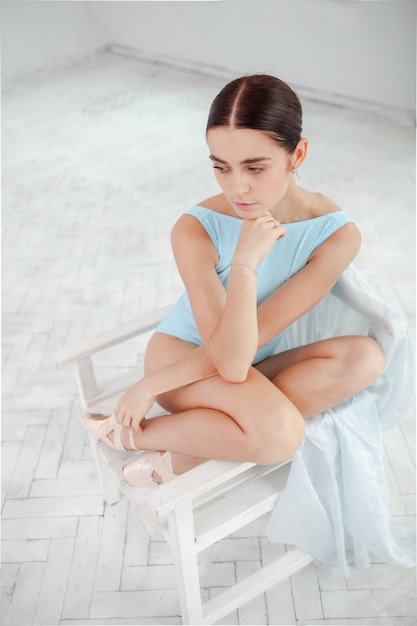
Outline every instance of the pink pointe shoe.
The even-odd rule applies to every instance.
[[[131,429],[126,429],[128,434],[129,448],[125,448],[122,442],[122,431],[125,427],[117,422],[115,417],[113,414],[109,417],[101,414],[95,414],[93,413],[84,415],[83,422],[84,427],[97,441],[102,442],[114,449],[121,451],[139,450],[138,449],[135,444],[134,437],[134,431]],[[112,433],[113,435],[113,440],[108,435]]]
[[[123,467],[123,474],[126,480],[130,485],[137,486],[153,486],[168,482],[177,476],[173,473],[172,460],[172,452],[166,452],[162,453],[158,452],[151,452],[141,456],[132,462]],[[154,472],[161,478],[160,482],[157,482],[153,476]]]

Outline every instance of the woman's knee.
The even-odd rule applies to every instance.
[[[304,440],[306,427],[304,419],[294,406],[294,409],[285,410],[280,412],[279,415],[269,417],[263,427],[258,430],[256,435],[253,439],[253,461],[262,465],[268,465],[282,462],[292,457]]]
[[[367,336],[355,337],[355,342],[354,349],[349,350],[348,360],[351,371],[355,371],[365,387],[375,381],[382,373],[385,367],[385,359],[382,351],[379,345],[373,338]]]

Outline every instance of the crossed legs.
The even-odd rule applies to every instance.
[[[151,419],[142,419],[138,431],[119,426],[118,435],[127,449],[158,450],[169,450],[174,473],[182,473],[206,459],[249,461],[261,464],[274,464],[290,458],[299,447],[305,435],[305,419],[341,402],[369,386],[384,370],[384,358],[376,342],[365,336],[347,336],[329,339],[292,349],[269,358],[250,369],[246,380],[241,383],[231,383],[214,374],[202,379],[191,372],[185,376],[173,376],[181,381],[182,386],[159,395],[157,400],[170,414]],[[144,382],[154,375],[166,377],[160,372],[176,371],[180,363],[196,363],[196,346],[167,335],[156,333],[149,343],[145,361],[146,376]],[[100,428],[114,427],[113,422],[101,420]],[[198,364],[205,358],[203,351],[198,357]]]
[[[173,414],[150,420],[142,420],[141,429],[134,435],[138,448],[172,450],[174,472],[181,473],[205,459],[221,459],[254,462],[264,464],[280,462],[292,456],[303,440],[305,431],[304,420],[350,397],[370,385],[383,372],[384,362],[382,353],[375,341],[367,337],[350,336],[329,339],[296,348],[269,358],[251,369],[245,382],[236,384],[225,381],[218,376],[197,382],[164,394],[157,401]],[[147,353],[146,366],[148,371],[162,367],[182,357],[196,347],[174,338],[156,334],[152,339]]]

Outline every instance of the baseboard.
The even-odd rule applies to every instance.
[[[410,109],[402,109],[343,95],[311,89],[297,84],[290,84],[301,98],[334,106],[369,112],[390,120],[403,126],[414,126],[416,122],[416,112]],[[110,52],[117,55],[131,57],[150,62],[167,66],[186,71],[229,80],[234,78],[240,73],[228,68],[212,65],[168,55],[155,54],[131,47],[118,44],[108,44],[105,48]]]

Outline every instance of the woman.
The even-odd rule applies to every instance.
[[[306,159],[308,143],[301,135],[302,109],[296,94],[283,82],[269,75],[255,75],[238,78],[224,87],[211,105],[206,135],[211,161],[222,193],[199,203],[177,220],[172,233],[172,247],[186,291],[149,341],[145,359],[145,376],[121,397],[111,417],[86,416],[85,427],[99,439],[119,449],[163,450],[141,456],[124,468],[129,483],[140,485],[169,480],[208,458],[271,464],[291,458],[305,438],[305,420],[353,396],[373,383],[384,370],[384,357],[378,344],[370,337],[360,335],[338,336],[280,351],[280,345],[288,327],[316,305],[328,293],[357,254],[361,241],[359,230],[349,217],[324,195],[298,188],[293,175]],[[152,419],[144,418],[155,400],[171,414]]]

